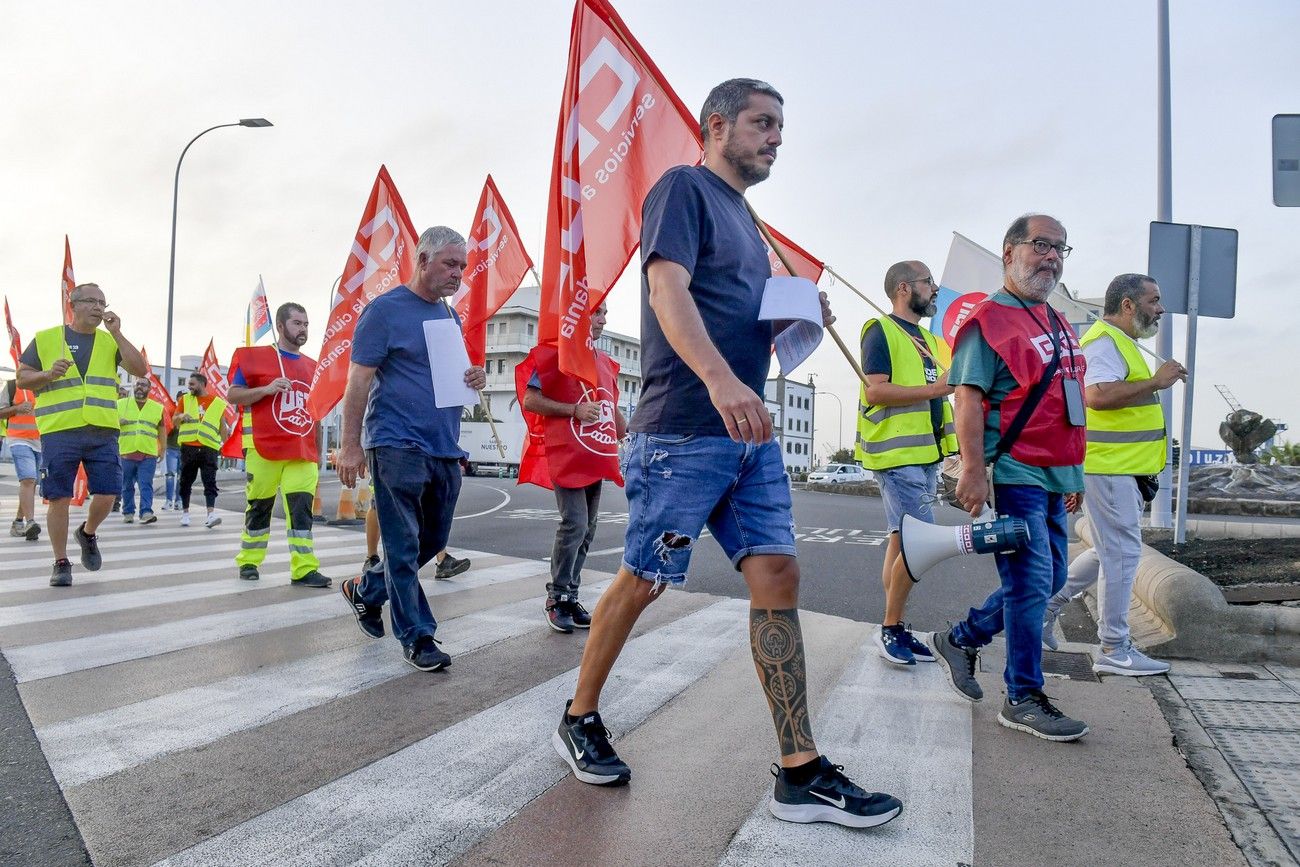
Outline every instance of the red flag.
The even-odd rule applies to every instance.
[[[4,308],[5,320],[10,343],[10,353],[14,363],[15,371],[17,371],[22,350],[21,340],[19,334],[12,321],[9,307],[6,296],[4,300]]]
[[[467,267],[463,273],[461,285],[452,301],[461,318],[465,344],[472,364],[480,366],[485,364],[486,323],[514,293],[533,264],[525,250],[514,222],[489,173],[480,198],[468,239]]]
[[[792,242],[768,224],[768,229],[795,269],[795,276],[803,277],[817,283],[822,275],[825,265],[810,254]],[[767,250],[773,276],[790,276],[777,254],[765,241],[765,246]]]
[[[386,168],[381,165],[345,266],[339,291],[339,300],[333,308],[308,399],[308,410],[314,418],[321,419],[339,402],[345,389],[352,337],[357,320],[366,305],[381,294],[408,281],[413,274],[418,237],[399,194]]]
[[[163,406],[163,421],[166,433],[169,435],[174,425],[173,418],[177,411],[175,401],[154,372],[148,360],[147,352],[142,345],[141,353],[146,365],[148,379],[150,384],[149,397]]]
[[[527,430],[520,461],[518,476],[518,485],[533,484],[549,489],[554,487],[546,458],[545,439],[545,420],[540,414],[529,412],[523,412]],[[515,366],[515,380],[518,405],[522,408],[528,383],[536,371],[538,349],[534,348],[524,360]]]
[[[68,236],[65,234],[65,254],[61,278],[61,298],[65,325],[71,325],[73,318],[73,311],[71,301],[71,293],[76,284],[75,280]]]
[[[642,202],[654,183],[672,166],[698,163],[702,155],[697,122],[606,0],[578,0],[572,22],[569,58],[556,139],[548,212],[540,308],[539,342],[558,343],[560,370],[590,384],[597,379],[594,351],[589,342],[590,311],[599,305],[624,269],[639,244]]]
[[[210,393],[227,400],[229,385],[225,377],[221,372],[212,340],[209,345],[204,355],[198,372],[204,375],[207,381],[207,387]],[[239,412],[237,407],[228,403],[223,415],[224,420],[233,428],[237,426]]]

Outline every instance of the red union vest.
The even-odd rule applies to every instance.
[[[991,298],[979,305],[962,326],[961,332],[977,322],[983,338],[1007,365],[1018,385],[1000,403],[1000,432],[1005,434],[1029,393],[1040,380],[1054,353],[1052,337],[1043,330],[1049,324],[1057,329],[1057,341],[1062,349],[1060,365],[1039,404],[1010,450],[1010,455],[1021,463],[1041,467],[1082,465],[1086,451],[1086,427],[1069,424],[1062,381],[1067,376],[1078,381],[1082,392],[1086,361],[1072,327],[1045,303],[1027,309],[1001,304]],[[991,408],[987,397],[984,402],[985,412]]]
[[[579,381],[559,372],[557,348],[551,345],[537,346],[532,353],[543,395],[564,403],[595,402],[600,403],[600,418],[589,425],[572,418],[547,416],[542,418],[545,460],[550,480],[554,486],[569,488],[585,487],[597,481],[610,480],[621,486],[623,481],[619,468],[616,410],[618,398],[617,377],[621,367],[605,353],[596,351],[597,386],[594,392]],[[525,479],[521,469],[521,481],[537,481],[536,477]],[[531,422],[530,431],[536,426]]]
[[[277,362],[277,348],[272,346],[239,348],[235,351],[230,367],[232,381],[236,368],[242,373],[245,384],[251,388],[263,387],[281,376],[280,362],[283,361],[284,375],[293,382],[291,389],[262,399],[244,409],[246,421],[251,410],[253,443],[259,455],[270,460],[305,460],[315,462],[319,460],[315,432],[315,421],[307,409],[307,401],[316,361],[304,355],[294,358],[281,356]]]

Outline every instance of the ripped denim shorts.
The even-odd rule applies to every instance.
[[[705,525],[737,569],[745,557],[756,554],[796,555],[790,486],[777,440],[757,445],[734,442],[727,436],[632,433],[624,453],[623,464],[629,512],[623,566],[638,577],[658,583],[684,584],[692,550]]]

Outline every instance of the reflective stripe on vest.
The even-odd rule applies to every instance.
[[[941,441],[936,442],[928,399],[906,406],[881,406],[868,404],[865,387],[861,388],[855,452],[855,459],[867,469],[880,470],[909,465],[929,465],[958,450],[951,404],[945,399],[943,403],[943,431]],[[909,335],[891,319],[887,323],[883,318],[871,320],[863,325],[859,343],[865,339],[869,329],[879,323],[887,342],[891,361],[890,382],[899,386],[915,387],[927,385],[924,366],[919,350]],[[932,355],[944,368],[951,364],[949,348],[926,331],[921,332]]]
[[[95,330],[87,372],[83,379],[75,363],[71,363],[64,376],[42,388],[37,395],[34,414],[40,435],[90,426],[118,429],[116,360],[117,343],[106,331]],[[71,361],[71,353],[65,341],[63,325],[36,333],[35,342],[42,369],[47,371],[60,359]]]
[[[158,434],[162,421],[163,407],[156,401],[147,398],[144,406],[140,407],[134,397],[119,399],[118,410],[120,423],[119,454],[123,455],[138,453],[158,456]]]
[[[221,421],[227,402],[220,397],[214,396],[207,409],[203,410],[195,396],[187,394],[182,397],[182,412],[191,418],[181,425],[177,442],[183,445],[196,443],[209,448],[218,450],[222,447],[221,428]]]
[[[1087,409],[1087,450],[1084,466],[1085,473],[1107,475],[1144,475],[1160,473],[1164,468],[1166,460],[1166,433],[1163,413],[1156,394],[1145,395],[1138,405],[1108,410]],[[1134,340],[1121,330],[1103,320],[1097,320],[1079,342],[1085,347],[1103,337],[1110,337],[1127,366],[1126,382],[1151,379],[1151,373]]]

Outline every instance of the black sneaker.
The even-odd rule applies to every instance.
[[[41,533],[41,526],[32,520],[26,523],[22,536],[28,541],[36,541],[39,537]]]
[[[567,611],[573,623],[574,628],[583,629],[589,629],[591,625],[591,616],[581,604],[575,599],[567,605]]]
[[[404,655],[407,662],[418,670],[425,671],[434,671],[447,667],[451,662],[451,657],[437,647],[437,640],[429,635],[419,637],[412,645],[404,646]]]
[[[842,772],[842,766],[833,764],[823,756],[818,756],[820,766],[812,779],[804,786],[791,785],[782,769],[774,764],[771,770],[776,779],[773,796],[769,804],[769,811],[779,819],[796,823],[829,822],[856,828],[881,826],[899,815],[903,806],[900,800],[884,793],[868,793],[850,780]]]
[[[90,571],[98,571],[102,565],[102,558],[97,543],[97,536],[86,534],[84,521],[74,532],[74,537],[80,546],[81,552],[80,558],[83,567]]]
[[[378,555],[371,555],[364,560],[361,571],[363,573],[370,571],[379,565],[381,561]]]
[[[256,581],[260,579],[259,571],[257,566],[250,564],[246,564],[239,567],[239,577],[241,580]]]
[[[322,575],[319,571],[314,570],[305,575],[301,578],[291,580],[291,584],[294,586],[325,589],[330,587],[332,582],[330,578]]]
[[[575,623],[568,611],[567,604],[553,599],[548,599],[545,604],[545,616],[548,624],[554,631],[565,634],[572,633]]]
[[[551,738],[556,751],[569,765],[578,779],[588,784],[613,786],[626,784],[630,781],[631,773],[630,768],[620,760],[609,741],[609,731],[605,728],[598,712],[587,713],[570,724],[567,719],[572,700],[565,703],[565,711],[558,728]]]
[[[55,587],[64,587],[72,585],[72,574],[70,561],[66,559],[55,560],[50,581],[50,586]]]
[[[470,568],[471,562],[469,559],[456,558],[448,553],[437,566],[435,577],[436,580],[446,580],[461,574]]]
[[[1057,742],[1067,742],[1077,740],[1090,732],[1086,723],[1069,718],[1053,705],[1048,697],[1040,691],[1033,691],[1018,703],[1006,700],[997,718],[1000,725],[1012,729],[1026,732],[1042,739]]]
[[[952,631],[948,631],[931,633],[936,660],[945,671],[954,690],[963,697],[971,701],[978,702],[983,698],[983,692],[975,677],[978,655],[978,648],[969,648],[958,645],[952,640]]]
[[[385,630],[382,618],[382,606],[375,606],[367,605],[358,598],[357,593],[361,580],[360,576],[343,580],[340,591],[351,607],[360,629],[371,638],[383,638]]]

